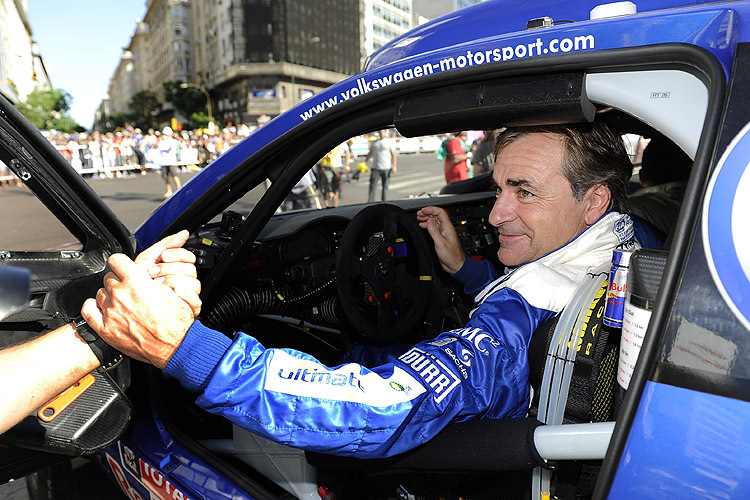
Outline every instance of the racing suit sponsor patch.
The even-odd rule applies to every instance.
[[[296,358],[283,351],[276,351],[269,363],[264,389],[270,391],[299,396],[349,402],[361,403],[377,407],[385,407],[410,401],[426,391],[421,383],[401,368],[395,367],[391,377],[382,377],[376,373],[363,369],[359,365],[351,363],[332,369],[312,360]]]
[[[621,244],[633,238],[634,232],[634,227],[631,219],[629,215],[624,214],[616,221],[613,228],[613,232]]]
[[[435,356],[416,347],[414,347],[398,358],[399,360],[406,364],[416,372],[426,386],[430,388],[434,394],[434,399],[436,403],[442,402],[455,388],[460,382],[460,378],[445,364]]]

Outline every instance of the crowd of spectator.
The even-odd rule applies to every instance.
[[[181,168],[191,166],[203,167],[241,140],[250,131],[245,127],[229,127],[216,134],[209,134],[201,130],[193,131],[174,131],[169,127],[165,127],[161,130],[150,129],[144,132],[140,129],[129,126],[115,132],[102,133],[95,131],[91,133],[69,134],[51,131],[43,133],[64,158],[82,175],[91,175],[97,177],[118,177],[132,173],[145,173],[150,169],[160,169],[166,165]]]

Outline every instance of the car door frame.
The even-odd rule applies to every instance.
[[[669,325],[673,318],[675,303],[680,290],[683,270],[700,229],[699,220],[709,179],[723,153],[737,133],[750,121],[747,93],[747,83],[750,79],[750,43],[744,42],[736,45],[734,63],[727,83],[717,73],[712,80],[712,84],[724,86],[724,99],[712,102],[706,120],[701,141],[675,230],[675,236],[654,307],[637,361],[594,493],[593,498],[606,498],[610,495],[618,496],[626,492],[613,489],[616,480],[623,472],[624,453],[629,444],[640,438],[632,433],[638,413],[659,404],[657,400],[648,402],[646,388],[649,383],[672,385],[677,379],[666,372],[660,362]],[[725,387],[718,390],[713,384],[700,381],[700,374],[694,377],[683,371],[677,385],[700,394],[728,396],[747,402],[747,393],[740,394]],[[674,477],[685,484],[691,484],[690,471],[673,469],[667,465],[662,475]],[[644,477],[641,485],[647,492],[651,479]],[[674,425],[690,416],[675,415]],[[641,463],[641,467],[647,468],[649,463]],[[662,458],[650,457],[663,463]]]
[[[81,245],[81,249],[65,249],[14,251],[4,250],[0,265],[28,269],[30,273],[32,302],[30,309],[20,312],[46,328],[52,328],[64,324],[77,315],[83,299],[94,294],[101,285],[101,279],[106,269],[106,258],[113,253],[123,253],[131,257],[135,256],[135,241],[131,233],[87,183],[38,130],[25,119],[3,96],[0,100],[0,158]],[[24,448],[13,446],[0,455],[0,481],[22,476],[59,461],[70,459],[70,455],[55,453],[56,449],[44,447]],[[129,376],[126,368],[114,383],[121,389],[129,384]]]

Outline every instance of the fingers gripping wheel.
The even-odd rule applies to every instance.
[[[337,255],[336,271],[338,292],[342,307],[348,318],[361,334],[378,339],[393,339],[406,334],[423,321],[428,308],[433,274],[433,262],[430,243],[413,216],[396,206],[387,204],[379,204],[365,208],[349,224],[342,237]]]

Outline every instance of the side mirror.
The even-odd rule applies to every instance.
[[[25,309],[29,304],[30,280],[30,274],[28,269],[5,266],[0,266],[0,320],[4,319],[8,316],[18,311]]]

